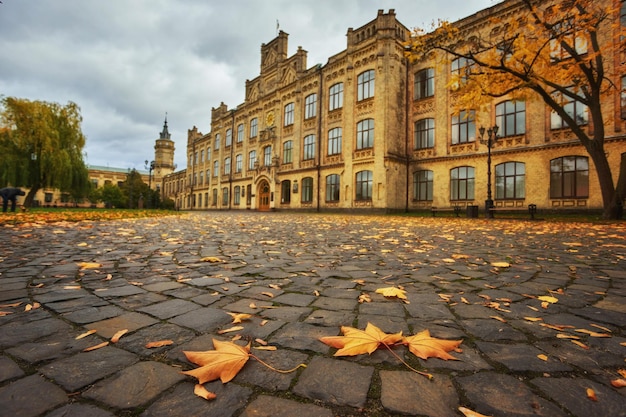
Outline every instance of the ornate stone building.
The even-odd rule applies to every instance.
[[[495,207],[524,207],[533,203],[542,208],[602,208],[602,203],[595,172],[584,148],[569,130],[556,125],[548,107],[538,97],[522,104],[505,98],[494,100],[493,105],[470,118],[453,115],[451,100],[455,99],[449,87],[451,68],[441,68],[435,61],[412,64],[403,56],[410,31],[398,21],[393,9],[386,13],[379,11],[375,19],[357,29],[348,28],[346,49],[328,59],[326,64],[307,68],[307,52],[299,47],[294,55],[288,56],[288,34],[281,31],[270,43],[261,45],[260,76],[245,82],[245,102],[230,110],[224,102],[211,111],[211,132],[203,134],[194,127],[188,131],[187,169],[163,176],[163,195],[173,199],[182,209],[300,209],[315,210],[348,209],[413,210],[441,207],[482,205],[487,195],[488,148],[481,140],[479,122],[487,126],[500,125],[498,137],[491,149]],[[608,157],[616,177],[619,170],[620,154],[626,151],[626,117],[624,93],[617,90],[607,97],[605,111],[611,124],[606,129]],[[486,25],[491,16],[510,12],[512,1],[506,1],[454,23],[459,26]],[[610,63],[615,85],[625,86],[626,68],[618,50]]]

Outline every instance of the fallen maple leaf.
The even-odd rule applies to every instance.
[[[92,346],[84,349],[83,352],[87,352],[99,349],[108,345],[110,343],[107,341],[105,342],[103,342],[97,345]]]
[[[194,393],[197,397],[198,396],[207,400],[212,400],[216,398],[216,394],[209,391],[201,384],[196,384],[194,388]]]
[[[213,343],[215,350],[202,352],[188,351],[182,351],[189,361],[201,367],[181,373],[194,377],[198,379],[199,384],[203,384],[215,380],[219,378],[224,384],[233,379],[249,359],[250,345],[242,346],[229,342],[223,342],[213,338]]]
[[[419,358],[426,360],[431,357],[434,357],[446,360],[458,360],[447,352],[457,349],[462,342],[462,340],[447,340],[434,338],[430,336],[429,330],[425,330],[413,336],[404,337],[403,343],[407,345],[410,351]]]
[[[93,262],[81,262],[76,264],[82,269],[94,269],[102,267],[103,265],[99,263]]]
[[[548,357],[544,354],[538,354],[537,357],[542,360],[544,361],[548,361]]]
[[[77,336],[76,336],[75,340],[78,340],[88,336],[97,332],[97,330],[95,329],[91,329],[93,330],[90,330]]]
[[[201,258],[201,261],[206,262],[213,263],[217,263],[224,262],[219,258],[211,256],[208,256],[206,257]]]
[[[112,344],[113,343],[117,343],[122,336],[128,332],[128,329],[124,329],[115,333],[110,340]]]
[[[491,265],[492,266],[499,268],[506,268],[510,267],[510,263],[501,261],[503,262],[492,262]]]
[[[594,390],[590,388],[587,388],[586,390],[586,394],[589,399],[597,402],[598,400]]]
[[[174,343],[172,340],[162,340],[160,341],[150,342],[145,345],[145,349],[146,347],[148,349],[161,347],[171,345]]]
[[[352,356],[366,353],[370,354],[376,350],[380,345],[390,346],[402,341],[402,332],[391,334],[385,333],[373,324],[368,323],[366,327],[365,331],[346,326],[341,326],[341,331],[344,336],[333,336],[323,337],[318,340],[332,347],[339,349],[333,356]]]
[[[401,299],[406,299],[406,291],[396,287],[386,287],[384,288],[380,288],[375,291],[376,293],[381,294],[386,297],[395,297]]]
[[[218,334],[224,334],[226,333],[239,331],[244,329],[244,327],[242,326],[234,326],[229,328],[217,331]]]
[[[484,415],[464,407],[459,407],[458,410],[466,417],[490,417],[485,415]]]
[[[233,319],[232,324],[234,324],[241,323],[243,319],[244,320],[251,318],[252,316],[251,314],[241,313],[230,313],[230,312],[226,314],[229,314]]]

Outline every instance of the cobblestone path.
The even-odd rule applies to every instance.
[[[412,218],[387,216],[209,212],[168,218],[123,221],[39,224],[2,228],[0,239],[0,369],[0,416],[273,416],[460,416],[459,405],[490,416],[626,416],[626,389],[610,386],[626,366],[626,224],[563,223],[444,218]],[[320,342],[318,337],[339,335],[340,325],[364,329],[368,322],[389,333],[402,331],[406,336],[428,329],[433,337],[462,340],[461,352],[451,352],[460,360],[418,359],[402,346],[393,350],[412,366],[435,376],[430,380],[409,370],[386,349],[354,357],[333,357],[334,350]],[[204,385],[218,397],[210,402],[194,395],[195,379],[179,372],[194,368],[181,352],[213,349],[212,339],[229,340],[238,333],[242,344],[260,338],[278,350],[253,352],[277,368],[288,369],[304,362],[308,366],[290,374],[275,373],[251,359],[231,383],[216,381]],[[218,330],[233,326],[229,313],[252,313],[239,332],[218,335]],[[374,293],[378,288],[400,285],[407,292],[408,302]],[[83,349],[109,340],[120,328],[129,330],[118,342],[86,353]],[[146,342],[170,339],[170,346],[147,349]],[[361,294],[370,295],[371,302],[358,303]],[[556,302],[543,302],[539,296],[555,297]],[[92,328],[97,333],[75,339]],[[594,391],[597,401],[588,398],[588,389]],[[25,305],[38,307],[25,312]]]

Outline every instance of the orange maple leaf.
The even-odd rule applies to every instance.
[[[446,360],[458,360],[456,358],[446,352],[457,349],[462,342],[462,340],[447,340],[434,338],[430,336],[429,330],[425,330],[415,335],[406,337],[405,336],[403,344],[406,344],[411,352],[418,357],[425,360],[431,357],[434,357]]]
[[[224,384],[233,379],[243,367],[250,357],[250,343],[246,346],[240,346],[231,342],[224,342],[213,339],[214,350],[198,352],[192,351],[182,351],[189,361],[201,367],[181,373],[192,376],[198,379],[199,384],[203,384],[215,380],[219,378]]]
[[[375,291],[377,293],[381,294],[385,297],[395,297],[401,299],[407,299],[406,295],[406,291],[400,288],[394,287],[386,287],[384,288],[380,288]]]
[[[323,337],[318,340],[332,347],[339,349],[333,356],[352,356],[366,353],[370,354],[376,350],[379,346],[384,345],[388,347],[402,341],[402,332],[391,334],[385,333],[377,327],[368,322],[365,331],[350,327],[342,326],[341,331],[344,336],[335,336]]]

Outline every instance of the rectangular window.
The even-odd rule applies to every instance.
[[[342,150],[342,128],[338,127],[338,128],[331,129],[328,133],[328,155],[334,155],[341,154]]]
[[[294,124],[294,103],[290,103],[285,106],[284,111],[284,126],[289,126]]]
[[[224,187],[222,190],[222,206],[224,207],[228,206],[229,198],[229,191],[228,187]]]
[[[231,172],[231,159],[230,157],[226,157],[224,161],[224,175],[229,175]]]
[[[237,127],[237,143],[239,143],[243,142],[244,138],[244,126],[243,124],[239,124]]]
[[[417,100],[426,98],[434,96],[434,68],[426,68],[416,73],[414,77],[414,99]]]
[[[330,87],[329,92],[329,112],[343,107],[343,83],[337,83]]]
[[[567,156],[551,160],[550,165],[550,198],[588,198],[589,194],[589,166],[587,157],[577,156]]]
[[[312,118],[316,116],[317,98],[317,94],[309,94],[305,99],[305,119],[307,119]]]
[[[225,147],[228,147],[232,145],[232,129],[228,129],[226,130],[225,143]]]
[[[621,117],[622,119],[626,119],[626,76],[622,76],[621,81]],[[626,10],[626,3],[624,3],[623,9]]]
[[[468,81],[471,74],[474,66],[474,62],[470,59],[461,57],[454,59],[451,63],[451,71],[453,82],[453,90],[455,90],[462,85],[464,85]]]
[[[433,171],[427,170],[421,170],[423,171],[418,171],[413,174],[413,198],[418,201],[433,201]]]
[[[271,146],[267,146],[263,149],[264,157],[264,166],[268,167],[272,165],[272,161]]]
[[[452,136],[452,144],[459,144],[463,143],[474,142],[476,134],[475,119],[475,113],[473,110],[467,111],[463,110],[459,115],[453,115],[451,124]]]
[[[248,170],[253,170],[255,169],[256,159],[256,151],[254,150],[249,152],[248,165]]]
[[[452,201],[465,200],[474,200],[474,167],[463,166],[462,167],[452,168],[450,176],[451,181],[450,188],[451,193],[450,198]]]
[[[218,191],[216,188],[212,190],[212,205],[215,206],[217,205],[218,197]]]
[[[234,192],[233,201],[234,205],[238,205],[240,204],[241,194],[241,187],[239,186],[235,186],[234,188]]]
[[[332,202],[339,201],[340,193],[340,176],[336,174],[331,174],[326,177],[326,202]]]
[[[291,195],[291,184],[290,180],[283,180],[281,183],[281,203],[285,204],[289,204],[290,203]]]
[[[563,109],[568,116],[578,125],[588,125],[588,110],[587,106],[578,101],[559,92],[553,93],[553,95],[557,101],[561,103]],[[569,126],[565,119],[564,119],[554,111],[551,111],[551,128],[552,130],[568,128]]]
[[[374,144],[374,119],[366,119],[357,123],[357,140],[356,149],[359,150],[363,149],[372,148]]]
[[[215,177],[219,177],[219,162],[216,160],[213,165],[213,176]]]
[[[375,70],[368,70],[358,75],[357,80],[357,101],[359,101],[374,97],[375,83]]]
[[[291,141],[287,141],[283,143],[283,164],[293,163],[292,162],[292,152],[293,142]]]
[[[506,162],[495,166],[495,193],[496,199],[525,199],[525,164],[520,162]]]
[[[258,120],[257,118],[253,118],[250,122],[250,134],[249,138],[256,138],[258,134]]]
[[[517,135],[521,135],[525,133],[525,125],[526,121],[525,116],[525,102],[521,101],[506,101],[496,105],[495,109],[496,111],[496,124],[499,128],[498,132],[504,137]]]
[[[303,153],[303,160],[310,160],[315,158],[315,136],[313,135],[308,135],[304,138]]]
[[[214,149],[217,150],[220,148],[221,135],[218,132],[215,136]]]
[[[302,179],[302,186],[301,199],[302,203],[312,203],[313,199],[313,178],[309,177],[306,177]]]
[[[356,177],[355,187],[356,193],[356,200],[372,200],[373,180],[373,175],[372,171],[363,171],[357,172]]]
[[[414,127],[414,150],[430,148],[434,147],[435,129],[435,120],[432,118],[429,118],[416,121]]]
[[[241,173],[242,171],[243,160],[243,156],[240,154],[238,154],[237,156],[236,154],[235,171],[237,173]]]

